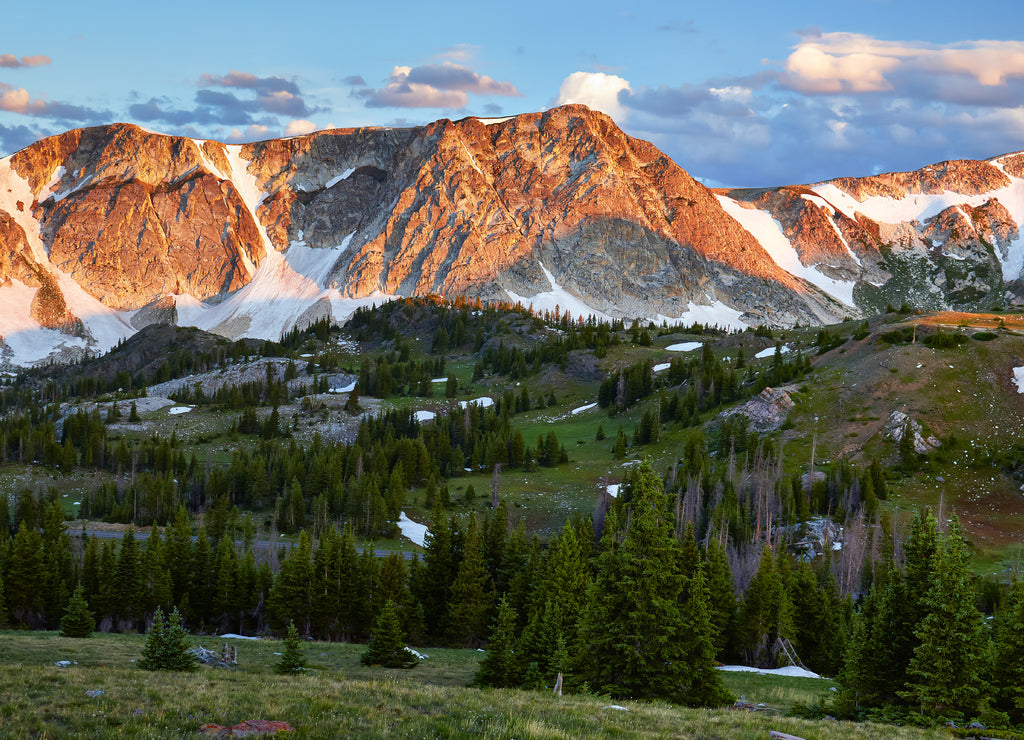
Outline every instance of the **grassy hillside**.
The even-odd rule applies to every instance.
[[[413,671],[364,668],[357,662],[364,646],[313,642],[303,645],[309,673],[291,678],[272,672],[282,648],[279,641],[238,642],[239,669],[231,670],[200,666],[195,674],[145,672],[132,664],[140,657],[144,637],[133,635],[98,635],[86,640],[63,638],[48,632],[0,632],[0,724],[4,737],[195,737],[204,723],[231,725],[249,719],[285,720],[297,730],[291,737],[466,737],[571,738],[604,736],[727,739],[767,736],[769,729],[787,732],[810,740],[944,738],[942,731],[858,723],[806,720],[770,712],[684,709],[661,703],[616,702],[592,695],[555,697],[548,692],[466,689],[480,657],[477,651],[437,649]],[[829,681],[730,673],[725,676],[731,690],[750,701],[786,711],[794,702],[813,703],[829,690]],[[217,639],[193,640],[219,650]],[[56,667],[57,660],[75,661],[71,668]]]

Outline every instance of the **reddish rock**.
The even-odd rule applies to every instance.
[[[232,726],[225,726],[213,723],[204,724],[198,729],[201,734],[210,737],[254,737],[292,732],[295,730],[287,722],[262,720],[247,720]]]

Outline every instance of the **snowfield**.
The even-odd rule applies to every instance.
[[[689,352],[698,349],[702,346],[702,342],[686,342],[684,343],[678,343],[667,346],[664,350],[675,352]]]
[[[568,313],[573,317],[581,315],[585,317],[592,316],[601,320],[610,321],[611,317],[591,307],[579,298],[557,284],[551,272],[538,261],[538,265],[550,284],[550,290],[528,297],[519,295],[506,288],[506,292],[509,296],[511,301],[520,303],[526,307],[532,306],[533,312],[538,313],[546,310],[553,313],[557,309],[562,313]]]
[[[1024,366],[1013,368],[1013,382],[1017,385],[1018,393],[1024,393]]]
[[[823,677],[811,671],[795,666],[789,666],[781,668],[771,669],[764,669],[746,666],[734,665],[725,665],[716,667],[720,670],[730,672],[751,672],[763,675],[770,675],[820,679]]]
[[[997,199],[1007,210],[1018,227],[1017,236],[1011,242],[1005,253],[998,249],[1004,281],[1015,280],[1024,268],[1024,192],[1024,179],[1010,176],[999,158],[988,162],[1009,176],[1010,184],[1003,188],[979,194],[966,194],[949,191],[932,194],[908,194],[900,200],[882,196],[870,196],[861,202],[849,194],[830,183],[815,186],[811,189],[832,207],[839,210],[854,220],[861,214],[875,221],[886,223],[896,223],[914,221],[923,222],[950,207],[960,205],[978,207],[992,199]]]
[[[839,281],[828,277],[812,266],[804,265],[800,260],[799,254],[784,233],[781,224],[768,212],[745,207],[738,202],[725,196],[715,195],[725,211],[756,239],[781,269],[816,286],[825,293],[839,300],[849,306],[854,306],[853,293],[855,281]]]
[[[403,536],[420,546],[424,546],[425,537],[428,531],[428,529],[426,525],[415,522],[407,517],[406,513],[402,510],[397,524]]]
[[[775,352],[775,347],[773,346],[760,351],[753,356],[757,359],[762,359],[774,356]],[[787,345],[783,345],[780,349],[780,353],[783,354],[789,353],[792,349]]]

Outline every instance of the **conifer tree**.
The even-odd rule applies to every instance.
[[[470,521],[469,532],[463,548],[463,557],[452,585],[448,622],[450,639],[456,646],[473,648],[481,646],[485,640],[494,600],[493,584],[484,564],[482,541],[475,518]]]
[[[873,587],[854,617],[852,633],[843,657],[844,661],[839,682],[841,687],[838,699],[841,710],[848,713],[861,708],[879,705],[882,693],[877,655],[882,646],[874,642],[878,627],[878,605],[881,598]]]
[[[44,595],[44,609],[49,624],[55,625],[59,616],[64,610],[75,580],[71,543],[67,530],[63,509],[57,499],[44,506],[43,517],[42,545],[43,565],[47,580],[42,584]]]
[[[734,698],[725,688],[720,673],[714,666],[715,655],[714,628],[710,606],[710,595],[702,564],[698,564],[696,571],[690,580],[685,608],[685,615],[688,653],[686,661],[689,669],[686,675],[688,682],[685,698],[685,703],[704,706],[720,706],[732,702]]]
[[[479,666],[474,678],[474,684],[499,688],[519,686],[522,672],[515,652],[517,614],[507,597],[503,596],[498,606],[497,614],[487,642],[486,654]]]
[[[439,502],[435,502],[431,519],[431,524],[424,541],[423,570],[415,594],[419,602],[423,604],[428,638],[435,639],[443,638],[447,631],[448,605],[454,573],[452,550],[452,533],[449,519]]]
[[[309,633],[313,614],[313,593],[314,577],[311,558],[311,542],[307,531],[302,531],[297,545],[282,562],[268,602],[268,614],[272,624],[278,627],[284,626],[285,619],[292,621],[297,619],[305,632]]]
[[[908,668],[908,681],[904,697],[919,705],[925,711],[940,715],[955,712],[970,713],[977,709],[986,689],[981,673],[985,652],[982,616],[975,606],[975,595],[969,565],[969,554],[958,519],[954,516],[950,523],[943,545],[934,555],[935,582],[925,601],[928,612],[916,634],[920,641]]]
[[[992,681],[995,697],[994,705],[1001,710],[1007,712],[1014,723],[1020,723],[1024,716],[1024,661],[1020,660],[1024,652],[1024,581],[1015,580],[1010,589],[1008,598],[997,618],[993,649]]]
[[[181,618],[176,607],[167,618],[159,607],[154,614],[153,623],[147,635],[142,657],[138,664],[144,670],[193,671],[197,660],[188,650],[188,634],[181,625]]]
[[[14,624],[37,628],[43,625],[43,594],[39,587],[45,580],[45,570],[43,558],[41,538],[37,530],[22,519],[17,532],[12,542],[8,544],[5,559],[5,583],[8,608]]]
[[[378,665],[389,668],[400,668],[407,669],[415,667],[418,663],[417,657],[406,648],[401,622],[395,603],[390,600],[383,607],[374,627],[372,636],[360,660],[361,664],[368,666]]]
[[[290,674],[302,672],[305,668],[306,664],[297,628],[295,626],[294,621],[290,621],[287,630],[287,635],[284,641],[284,650],[280,660],[274,669],[280,674]]]
[[[662,698],[677,702],[717,700],[721,695],[705,682],[710,667],[712,632],[690,633],[690,625],[682,598],[686,589],[685,577],[679,570],[679,548],[673,532],[674,516],[661,480],[646,460],[638,469],[632,484],[631,515],[624,519],[630,523],[625,532],[616,532],[614,527],[606,526],[595,578],[588,591],[577,650],[577,675],[593,688],[619,697]]]
[[[2,577],[0,577],[0,628],[5,628],[8,623],[8,615],[5,596],[4,595],[4,583]]]
[[[80,584],[75,590],[67,606],[60,624],[60,634],[65,637],[82,638],[91,637],[95,627],[95,621],[86,601],[83,588]]]
[[[714,642],[717,658],[721,659],[732,641],[737,606],[732,574],[727,554],[717,541],[711,540],[705,553],[705,573],[709,594],[710,617],[714,628]]]
[[[778,638],[790,639],[795,636],[792,620],[792,606],[783,580],[770,549],[766,545],[762,550],[759,567],[744,596],[738,619],[738,635],[747,658],[754,665],[775,667],[774,644]]]

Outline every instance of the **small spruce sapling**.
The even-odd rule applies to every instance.
[[[294,624],[294,621],[290,621],[284,643],[284,651],[280,661],[276,667],[276,672],[280,674],[289,674],[301,672],[305,670],[306,662],[303,653],[300,640],[297,629]]]
[[[360,658],[361,664],[368,666],[378,665],[383,667],[408,669],[413,668],[418,664],[418,658],[404,645],[404,637],[396,606],[390,599],[383,608],[377,621],[366,651]]]
[[[154,613],[154,622],[148,633],[141,661],[137,664],[143,669],[154,670],[190,671],[195,669],[196,659],[188,650],[188,634],[181,624],[180,615],[176,607],[166,618],[159,606]]]
[[[89,611],[87,602],[85,598],[83,586],[80,584],[75,590],[67,606],[61,621],[60,635],[64,637],[81,638],[91,637],[95,627],[95,622],[92,612]]]

